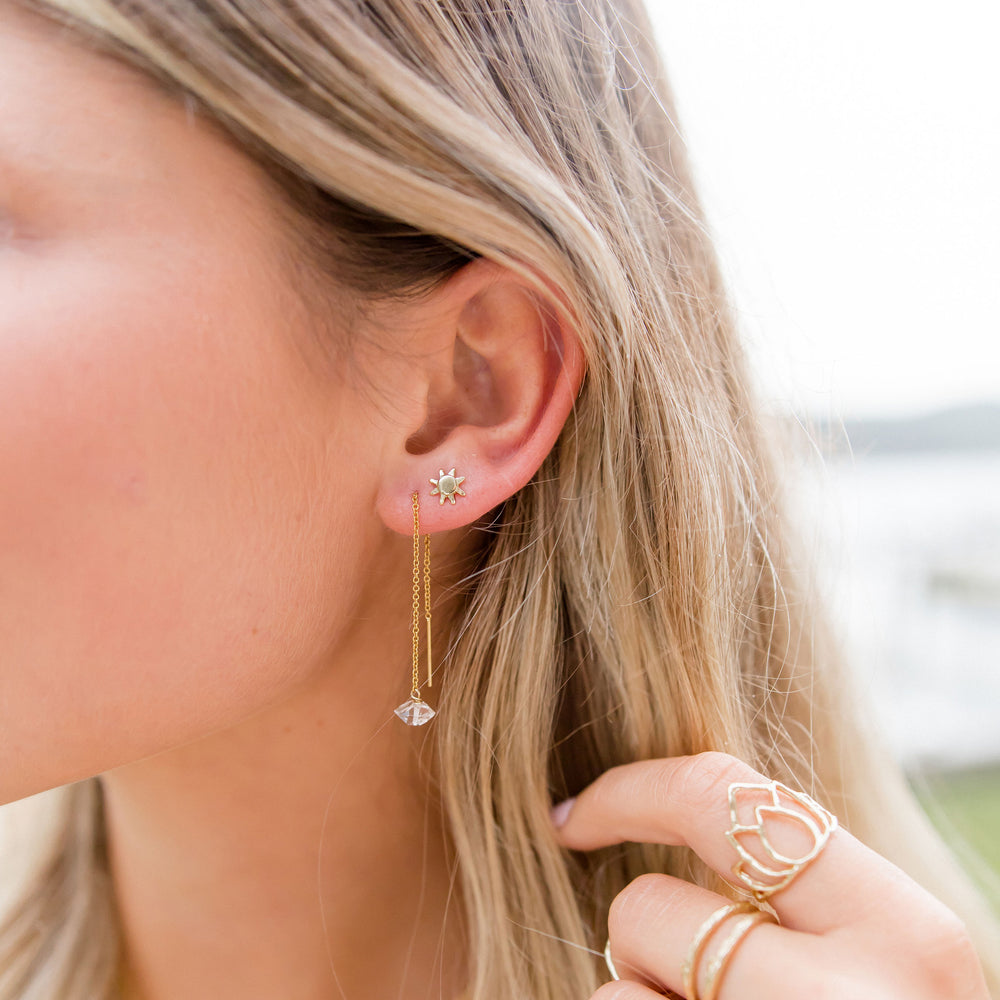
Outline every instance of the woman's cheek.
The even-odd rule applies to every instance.
[[[0,746],[6,777],[0,777],[0,798],[6,799],[107,769],[238,721],[292,684],[326,637],[287,626],[322,589],[318,559],[308,557],[329,527],[295,515],[308,510],[309,482],[299,473],[316,468],[315,441],[290,356],[272,326],[280,321],[260,276],[216,272],[200,258],[186,268],[159,247],[156,253],[61,255],[0,267],[0,576]]]

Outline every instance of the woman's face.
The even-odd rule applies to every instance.
[[[381,436],[373,411],[347,384],[325,382],[310,373],[300,349],[310,318],[282,258],[285,234],[275,200],[255,167],[193,115],[128,69],[60,37],[48,25],[0,1],[0,762],[0,800],[9,800],[147,755],[233,723],[277,699],[316,669],[350,616],[355,586],[386,544],[384,529],[357,513],[372,511]]]

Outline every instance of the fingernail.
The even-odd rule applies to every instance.
[[[552,808],[551,813],[551,818],[554,825],[558,828],[563,826],[567,820],[576,800],[575,797],[563,801]]]

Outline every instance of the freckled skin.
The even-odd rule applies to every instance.
[[[0,215],[8,221],[0,245],[0,760],[0,801],[101,771],[227,725],[281,697],[320,665],[356,599],[360,567],[377,568],[376,534],[357,513],[372,508],[378,452],[370,413],[346,386],[318,380],[305,366],[301,349],[309,316],[282,268],[283,231],[271,193],[254,167],[206,126],[123,67],[73,46],[5,6],[0,31]],[[351,469],[351,491],[338,488],[345,469]]]

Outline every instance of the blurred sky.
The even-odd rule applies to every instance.
[[[778,408],[837,417],[903,415],[976,400],[1000,401],[1000,3],[995,0],[960,0],[947,4],[877,0],[839,0],[834,4],[784,0],[646,0],[656,23],[702,193],[737,299],[743,323],[766,390]]]

